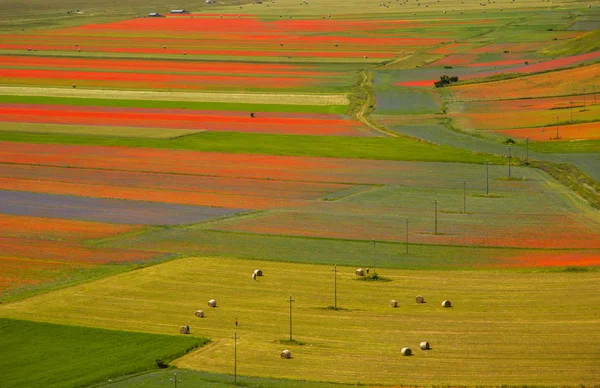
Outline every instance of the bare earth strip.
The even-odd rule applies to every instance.
[[[32,123],[10,123],[2,122],[0,126],[0,131],[35,133],[48,133],[63,134],[104,136],[121,137],[167,139],[200,132],[200,130],[174,129],[148,128],[113,126],[99,126],[48,124]]]
[[[234,103],[272,104],[291,105],[348,105],[349,101],[345,94],[286,94],[264,93],[220,93],[200,92],[196,93],[186,92],[127,91],[84,89],[47,88],[27,87],[10,87],[0,86],[0,94],[7,95],[16,95],[62,97],[120,99],[175,101],[211,102]]]

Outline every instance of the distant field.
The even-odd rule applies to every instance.
[[[600,301],[595,290],[599,280],[597,272],[562,273],[466,272],[405,271],[385,269],[377,271],[391,282],[364,282],[355,280],[354,267],[337,267],[337,306],[344,309],[337,311],[325,309],[333,304],[333,275],[331,266],[290,264],[232,259],[189,258],[50,293],[0,307],[0,316],[127,330],[136,330],[175,335],[180,325],[190,325],[192,333],[211,336],[212,344],[174,362],[181,367],[223,373],[232,373],[233,332],[237,332],[237,370],[239,374],[295,379],[301,376],[309,380],[354,383],[424,385],[433,384],[469,385],[512,384],[545,385],[598,384],[596,315],[592,306]],[[285,300],[291,295],[293,299],[293,337],[299,344],[278,343],[289,338],[289,303]],[[249,276],[256,267],[266,274],[254,283]],[[414,357],[400,357],[399,350],[406,346],[413,348]],[[290,360],[281,360],[278,353],[289,347],[294,357]],[[421,351],[417,347],[421,341],[429,341],[433,350]],[[443,299],[450,299],[455,307],[444,310],[440,304]],[[206,306],[206,300],[216,298],[219,307],[211,309]],[[425,296],[426,304],[416,305],[414,298],[418,294]],[[205,310],[206,318],[198,319],[193,314],[198,309]],[[396,310],[386,305],[390,299],[398,300],[399,306]],[[237,317],[240,326],[233,325]]]
[[[566,96],[581,93],[583,87],[587,85],[597,84],[600,80],[600,63],[587,66],[553,72],[547,72],[539,74],[533,74],[512,79],[489,82],[478,84],[460,85],[452,87],[452,91],[458,100],[492,100],[522,98],[534,98],[560,96]],[[583,99],[578,96],[578,100]]]
[[[156,369],[155,359],[162,358],[166,363],[207,342],[206,338],[159,335],[107,330],[6,319],[0,319],[0,325],[3,335],[0,339],[0,363],[3,385],[13,387],[46,387],[51,388],[83,386],[109,381],[122,375]],[[52,356],[47,358],[40,350],[51,352]]]

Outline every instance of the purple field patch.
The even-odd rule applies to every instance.
[[[221,208],[139,201],[95,198],[16,191],[0,191],[0,212],[5,214],[81,220],[122,224],[167,225],[192,224],[245,211],[244,209]]]

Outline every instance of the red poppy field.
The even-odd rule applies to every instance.
[[[203,131],[220,131],[262,133],[343,136],[375,136],[375,133],[365,130],[358,121],[336,115],[316,114],[281,114],[265,112],[256,113],[252,118],[247,112],[225,111],[202,111],[166,109],[84,107],[57,105],[0,104],[0,122],[13,122],[97,126],[116,126],[149,128],[184,129]]]

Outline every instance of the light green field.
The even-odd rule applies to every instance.
[[[237,373],[244,375],[352,383],[426,385],[598,385],[600,336],[596,333],[600,318],[598,314],[600,272],[567,273],[457,272],[378,270],[389,282],[356,281],[353,267],[338,267],[337,284],[337,311],[326,309],[334,304],[333,286],[334,278],[331,266],[290,264],[232,259],[190,258],[170,262],[39,296],[0,307],[0,316],[22,319],[175,335],[180,325],[190,325],[192,335],[206,335],[213,340],[209,345],[176,361],[176,366],[220,373],[232,373],[234,331],[240,337],[237,343]],[[289,303],[285,301],[291,295],[293,299],[293,338],[297,343],[279,343],[289,339]],[[264,276],[254,283],[249,276],[256,267],[264,270]],[[288,347],[294,357],[289,360],[280,359],[279,352]],[[411,347],[414,353],[413,357],[401,357],[401,347]],[[433,349],[424,352],[418,349],[420,341],[429,341]],[[414,301],[415,295],[423,295],[428,303],[418,305]],[[217,299],[218,308],[207,308],[206,300]],[[451,300],[454,307],[445,309],[440,306],[444,299]],[[198,309],[205,310],[206,318],[198,319],[193,314]],[[392,298],[400,302],[397,309],[387,305]]]

